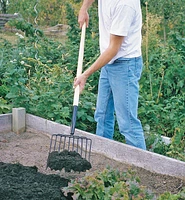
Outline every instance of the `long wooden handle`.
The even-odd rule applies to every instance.
[[[82,27],[81,37],[80,44],[79,54],[78,61],[77,72],[76,76],[77,78],[80,74],[81,76],[83,63],[84,50],[85,36],[86,29],[86,25],[84,22],[84,25]],[[74,135],[76,123],[77,113],[79,100],[80,90],[79,86],[78,85],[75,89],[73,103],[73,112],[72,116],[71,131],[71,135]]]
[[[83,64],[84,49],[85,37],[86,27],[86,23],[84,23],[82,27],[81,37],[80,44],[79,52],[78,61],[77,72],[76,76],[77,78],[80,74],[81,76]],[[75,89],[73,102],[73,106],[78,106],[79,100],[80,91],[79,84]]]

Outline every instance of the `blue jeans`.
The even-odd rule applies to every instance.
[[[139,90],[139,84],[138,82],[141,76],[142,68],[143,64],[142,57],[138,57],[136,58],[120,58],[116,60],[113,64],[108,64],[104,66],[101,70],[98,89],[98,93],[96,109],[95,114],[95,120],[97,124],[96,134],[100,136],[108,138],[113,139],[115,119],[114,111],[116,113],[116,117],[118,124],[120,133],[124,136],[127,144],[146,150],[146,146],[142,126],[140,121],[137,117],[138,102]]]

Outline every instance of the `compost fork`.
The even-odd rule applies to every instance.
[[[73,103],[73,110],[71,126],[71,133],[67,135],[63,134],[53,134],[51,137],[49,153],[53,152],[51,151],[56,151],[60,152],[66,150],[71,151],[75,151],[79,153],[82,157],[89,161],[90,161],[91,148],[92,144],[92,140],[86,137],[76,136],[74,135],[76,123],[76,121],[78,106],[80,91],[79,84],[75,89]],[[81,34],[80,46],[79,53],[77,71],[77,78],[82,72],[83,59],[84,51],[85,36],[86,28],[86,24],[84,23]]]

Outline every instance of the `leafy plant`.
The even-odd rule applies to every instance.
[[[148,191],[146,187],[140,185],[140,181],[138,177],[135,176],[135,172],[131,170],[125,171],[126,172],[121,172],[117,170],[112,169],[108,167],[101,172],[97,172],[97,171],[82,178],[79,178],[68,183],[68,186],[62,189],[66,196],[68,194],[72,195],[73,199],[80,200],[90,200],[88,199],[97,200],[151,200],[155,200],[153,199],[160,200],[183,200],[185,196],[185,187],[180,190],[178,194],[172,194],[169,192],[165,192],[160,195],[155,195],[152,191]]]
[[[161,196],[157,199],[159,200],[168,200],[166,199],[171,200],[183,200],[185,197],[185,188],[181,188],[183,189],[177,194],[172,194],[169,192],[165,192],[164,194],[160,195]]]
[[[24,32],[26,37],[30,36],[33,37],[43,36],[43,31],[40,30],[34,27],[33,24],[29,23],[25,20],[20,18],[21,19],[15,19],[11,20],[8,22],[9,26],[17,28],[17,29],[22,31],[23,32]]]
[[[0,114],[5,114],[11,111],[11,107],[6,100],[1,97],[0,98]]]
[[[87,200],[91,199],[104,200],[104,199],[109,200],[122,200],[120,199],[128,200],[135,199],[140,200],[144,200],[151,199],[153,195],[148,193],[145,187],[143,187],[139,186],[139,179],[135,177],[134,173],[133,171],[129,171],[121,173],[121,172],[108,168],[106,169],[105,169],[101,172],[97,172],[93,174],[80,179],[74,180],[70,183],[68,187],[67,187],[62,190],[66,193],[74,193],[73,197],[76,199]]]
[[[184,130],[181,130],[181,128],[177,128],[175,131],[174,136],[170,139],[170,143],[168,144],[166,144],[163,140],[162,136],[159,134],[153,133],[151,132],[145,136],[146,138],[146,142],[147,150],[169,157],[179,159],[177,160],[185,161],[185,139]]]
[[[178,159],[184,161],[185,161],[185,138],[184,129],[182,130],[179,128],[175,130],[175,133],[171,140],[172,140],[171,144],[170,144],[168,152],[166,154],[167,156]]]

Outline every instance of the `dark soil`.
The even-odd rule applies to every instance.
[[[82,158],[80,154],[74,151],[71,151],[65,150],[63,151],[58,153],[58,151],[54,151],[50,153],[49,154],[47,162],[47,167],[48,167],[52,170],[60,170],[64,169],[66,173],[67,172],[73,171],[78,172],[84,172],[89,169],[92,168],[91,163],[89,162],[84,158]]]
[[[5,200],[26,200],[30,199],[37,200],[45,200],[54,199],[52,200],[70,199],[70,197],[65,197],[61,191],[61,187],[66,187],[68,184],[69,180],[66,179],[54,174],[48,175],[43,174],[38,172],[38,171],[37,167],[27,167],[20,164],[19,163],[15,164],[9,164],[1,162],[0,163],[0,199]]]
[[[136,175],[141,180],[140,184],[146,187],[157,195],[168,191],[174,193],[178,193],[185,185],[185,180],[167,175],[163,175],[148,171],[144,169],[118,162],[99,154],[91,153],[91,166],[93,167],[85,172],[71,172],[69,173],[64,170],[52,170],[48,167],[46,170],[49,149],[50,139],[46,134],[40,133],[35,133],[32,131],[18,135],[12,132],[6,133],[0,133],[0,200],[28,200],[26,199],[35,200],[53,200],[64,199],[71,200],[71,197],[66,197],[62,194],[61,189],[62,187],[66,186],[69,180],[82,177],[86,175],[92,174],[96,171],[101,171],[109,166],[120,171],[126,171],[129,169],[134,170]]]

